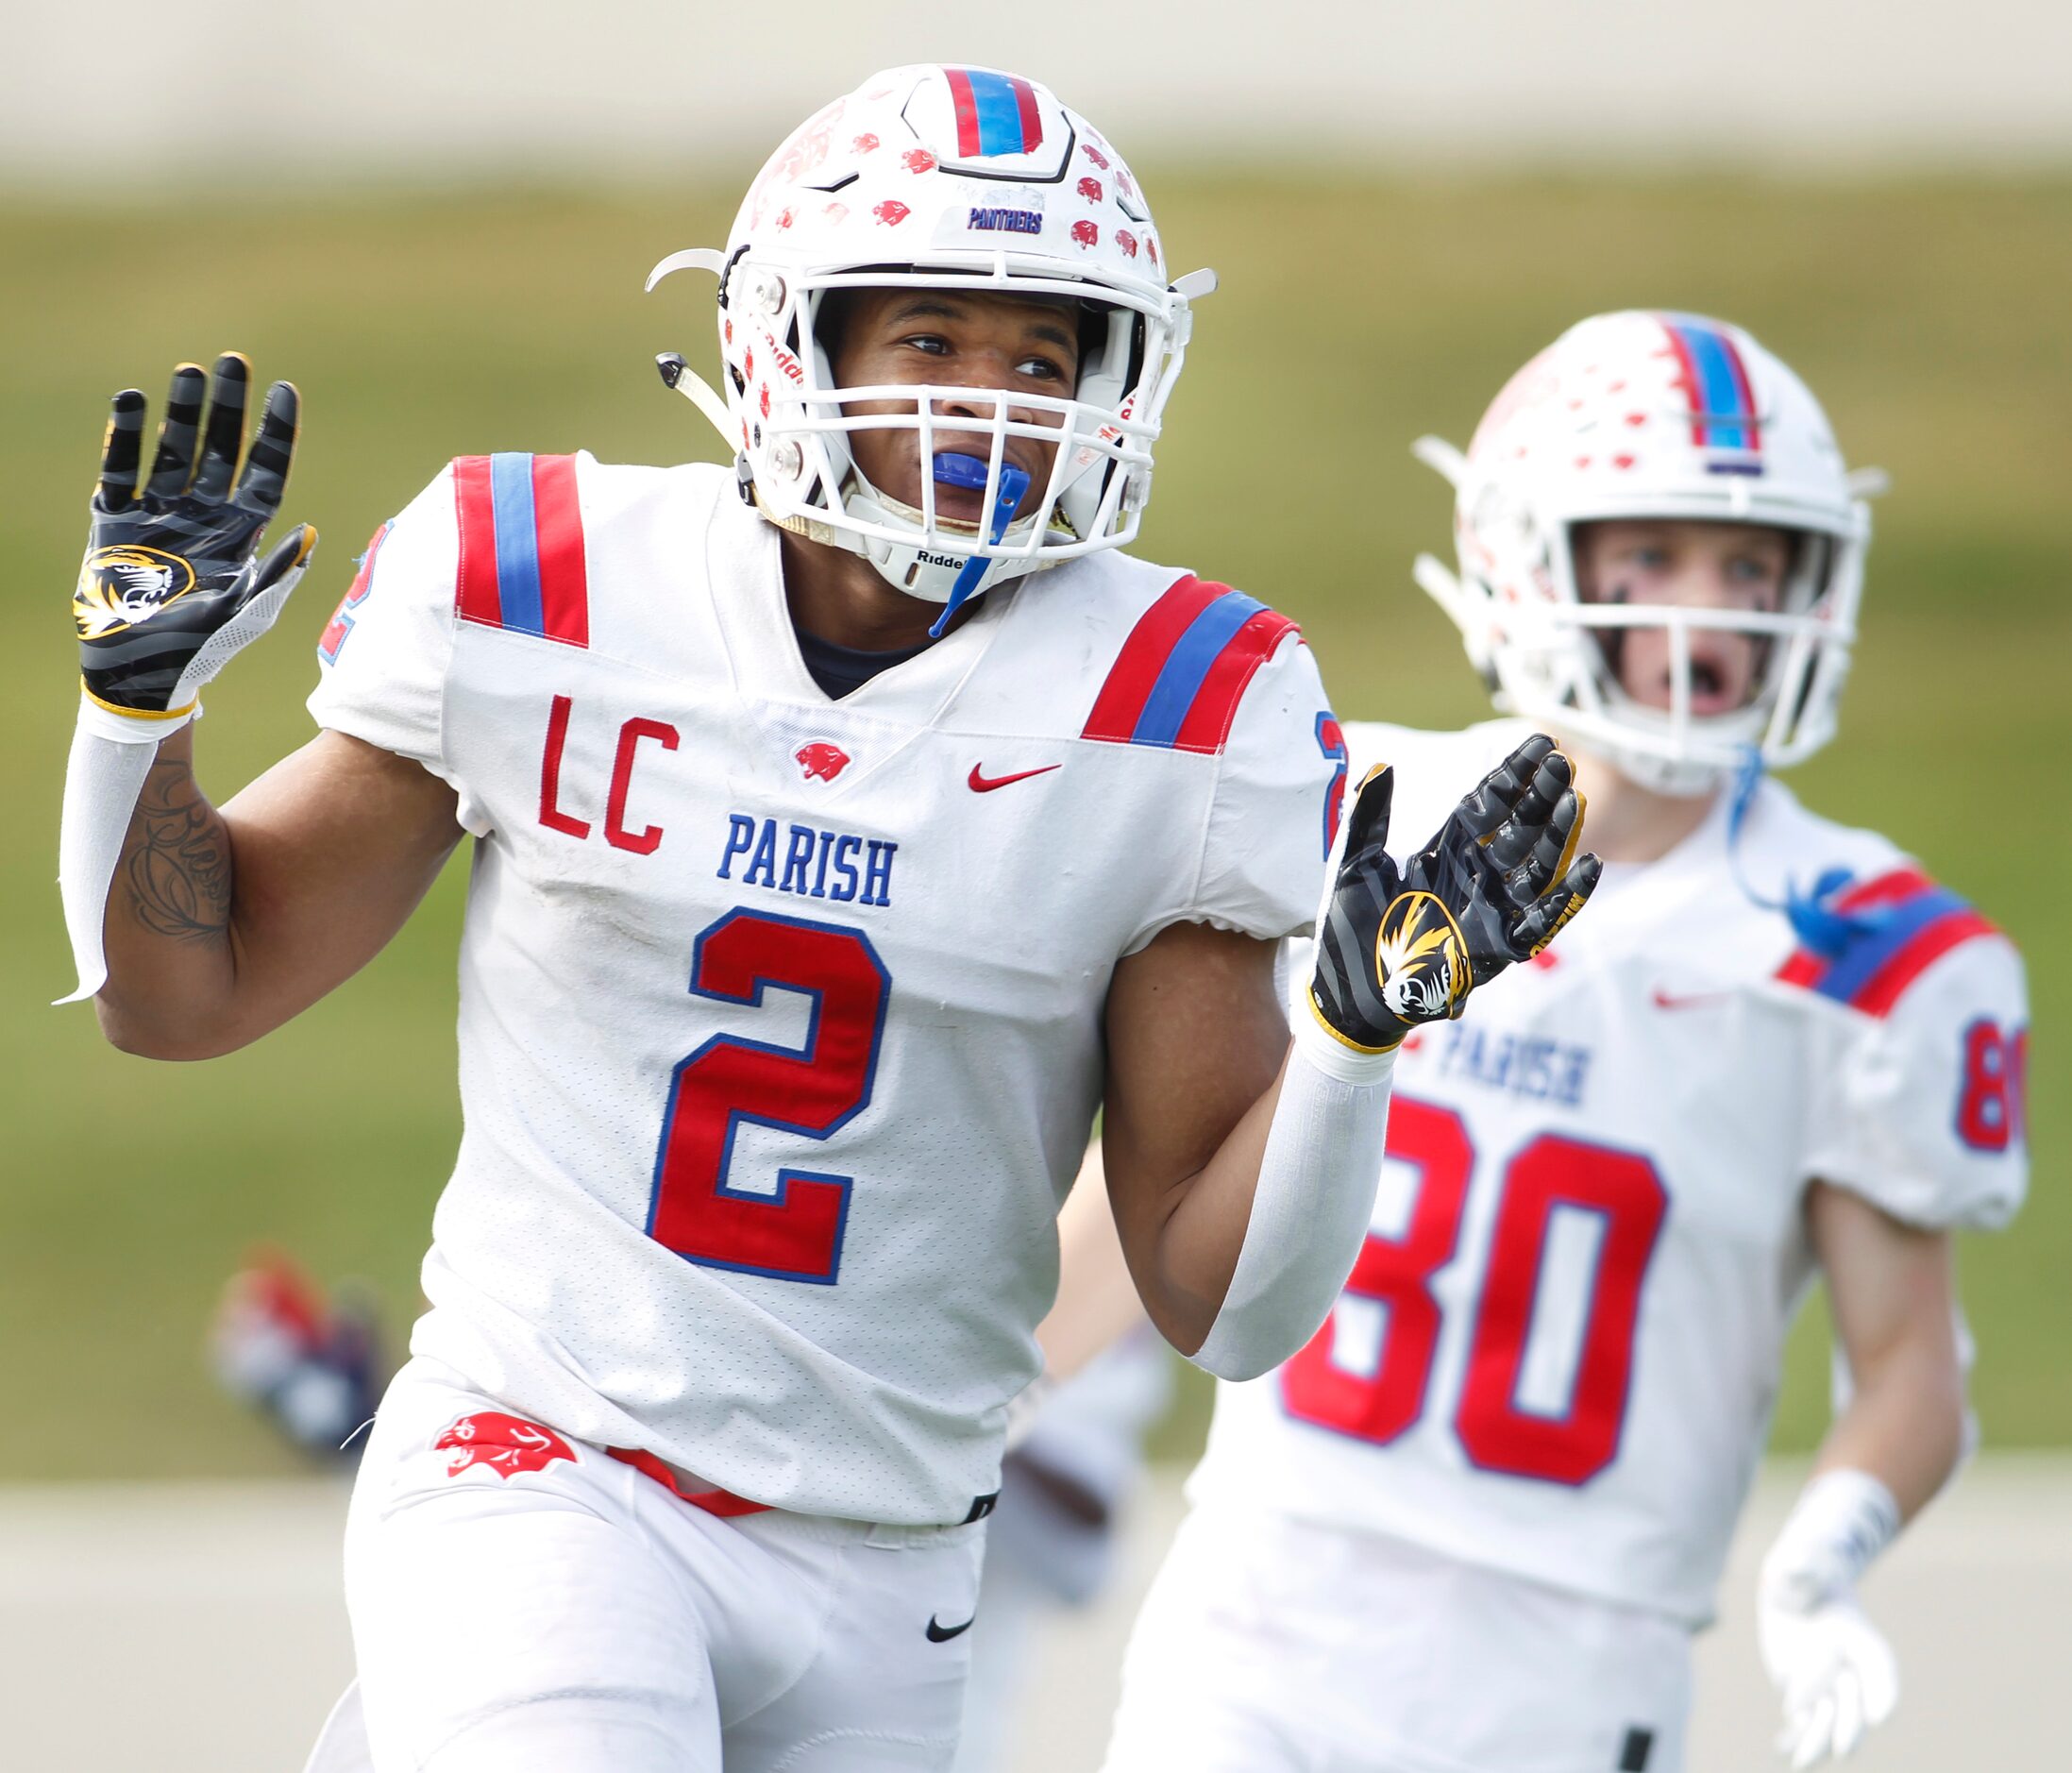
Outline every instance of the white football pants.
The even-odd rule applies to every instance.
[[[399,1374],[382,1404],[356,1486],[347,1526],[345,1571],[360,1680],[334,1714],[309,1765],[311,1773],[800,1773],[949,1768],[955,1751],[985,1524],[946,1528],[884,1527],[769,1511],[725,1520],[682,1501],[661,1482],[587,1444],[522,1424],[520,1454],[493,1461],[449,1444],[454,1424],[500,1406],[421,1358]]]
[[[1479,1569],[1404,1543],[1221,1504],[1195,1510],[1184,1522],[1136,1625],[1124,1662],[1121,1699],[1103,1773],[1680,1773],[1690,1695],[1690,1635],[1682,1624]]]

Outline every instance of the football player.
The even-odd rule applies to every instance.
[[[461,962],[462,1146],[422,1275],[430,1305],[370,1435],[346,1536],[358,1676],[318,1761],[438,1773],[946,1765],[1007,1406],[1038,1365],[1032,1331],[1055,1285],[1054,1216],[1100,1103],[1120,1239],[1150,1317],[1181,1350],[1228,1376],[1263,1373],[1305,1342],[1344,1282],[1369,1219],[1394,1050],[1410,1029],[1547,942],[1593,885],[1565,756],[1526,737],[1400,868],[1385,852],[1392,775],[1363,784],[1326,863],[1344,768],[1315,670],[1290,622],[1236,590],[1128,557],[1203,277],[1173,279],[1143,194],[1104,136],[1029,80],[980,68],[922,66],[884,73],[814,115],[754,179],[726,249],[666,259],[717,273],[722,394],[667,357],[664,374],[720,428],[733,465],[654,469],[518,453],[460,458],[377,535],[320,643],[319,735],[218,810],[195,785],[190,723],[201,686],[275,617],[314,538],[304,529],[261,560],[296,431],[295,391],[276,385],[239,478],[245,364],[180,368],[148,466],[141,394],[117,396],[77,599],[86,692],[68,771],[60,873],[81,980],[116,1045],[164,1058],[228,1052],[300,1012],[381,949],[464,835],[475,842]],[[1290,1044],[1272,979],[1274,944],[1321,917],[1316,1008]]]
[[[1616,312],[1579,324],[1510,381],[1462,454],[1429,438],[1418,447],[1457,487],[1457,576],[1421,559],[1417,575],[1459,626],[1501,708],[1558,732],[1576,758],[1609,910],[1479,999],[1472,1022],[1413,1034],[1403,1052],[1374,1222],[1343,1295],[1314,1340],[1271,1376],[1222,1386],[1190,1513],[1146,1605],[1130,1650],[1108,1769],[1389,1769],[1392,1773],[1664,1773],[1682,1765],[1691,1636],[1710,1619],[1721,1564],[1766,1435],[1788,1324],[1817,1272],[1854,1389],[1763,1568],[1757,1603],[1761,1656],[1783,1701],[1782,1749],[1795,1767],[1846,1752],[1895,1702],[1894,1656],[1855,1598],[1860,1575],[1953,1472],[1966,1432],[1949,1247],[1955,1229],[2005,1224],[2023,1191],[2024,971],[2009,941],[1884,838],[1811,814],[1766,771],[1808,757],[1830,737],[1856,619],[1868,511],[1812,396],[1787,367],[1735,327],[1680,313]],[[1507,719],[1451,735],[1348,724],[1353,766],[1392,759],[1422,817],[1527,730]]]

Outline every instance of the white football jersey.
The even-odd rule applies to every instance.
[[[1343,1295],[1316,1340],[1272,1376],[1221,1388],[1209,1449],[1192,1493],[1384,1534],[1580,1594],[1703,1622],[1772,1411],[1785,1332],[1814,1265],[1802,1209],[1808,1183],[1823,1179],[1920,1226],[1995,1226],[2011,1217],[2026,1187],[2021,1097],[2027,1020],[2021,962],[2009,941],[1878,836],[1830,824],[1765,780],[1729,858],[1727,795],[1695,835],[1652,866],[1610,866],[1590,907],[1547,953],[1475,991],[1462,1020],[1414,1034],[1397,1060],[1386,1163],[1371,1235]],[[1390,761],[1398,774],[1392,833],[1407,851],[1528,731],[1494,721],[1451,735],[1348,724],[1354,771]],[[1814,953],[1737,883],[1736,869],[1758,895],[1777,900],[1838,869],[1852,878],[1838,903],[1857,915],[1837,953]]]
[[[1080,1161],[1103,1085],[1103,1009],[1114,966],[1172,922],[1195,920],[1276,940],[1312,920],[1321,881],[1327,802],[1343,762],[1325,753],[1320,680],[1290,622],[1237,592],[1106,551],[995,591],[947,638],[835,702],[806,673],[786,612],[777,531],[743,504],[725,469],[602,466],[590,458],[510,455],[457,461],[380,535],[324,638],[317,721],[417,761],[453,785],[477,845],[462,944],[459,1052],[464,1134],[423,1274],[431,1308],[412,1342],[487,1393],[578,1439],[646,1453],[755,1503],[896,1524],[955,1521],[996,1486],[1005,1405],[1039,1367],[1032,1330],[1055,1292],[1054,1215]]]

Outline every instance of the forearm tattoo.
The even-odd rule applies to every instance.
[[[138,805],[131,847],[125,866],[135,921],[154,934],[178,939],[207,941],[223,937],[230,920],[232,874],[228,836],[221,817],[201,795],[188,761],[154,763]]]

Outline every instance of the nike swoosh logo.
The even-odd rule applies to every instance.
[[[926,1628],[926,1635],[929,1641],[938,1643],[951,1641],[969,1629],[975,1619],[975,1614],[959,1625],[949,1628],[940,1627],[933,1614]]]
[[[975,792],[987,792],[1060,768],[1058,764],[993,778],[984,777],[980,764],[973,764],[967,785]]]
[[[1662,1010],[1675,1010],[1699,1006],[1723,1001],[1730,994],[1724,991],[1714,991],[1687,994],[1673,994],[1657,986],[1652,992],[1652,1000],[1656,1007]]]

